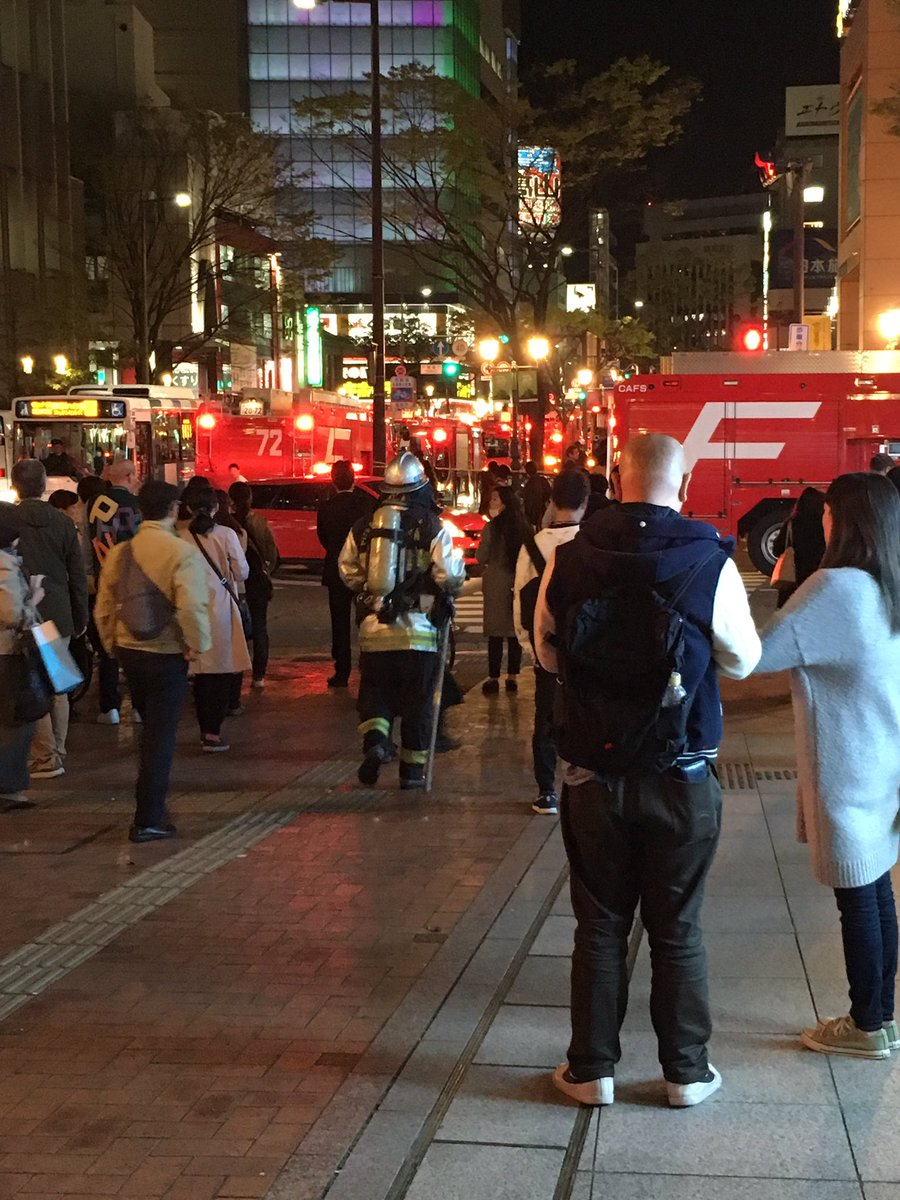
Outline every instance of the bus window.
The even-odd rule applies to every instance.
[[[195,440],[193,416],[186,412],[167,412],[157,411],[152,414],[152,453],[153,475],[177,485],[194,473],[195,461]]]
[[[111,423],[64,422],[60,421],[44,422],[30,420],[15,422],[14,459],[31,458],[46,460],[50,452],[51,439],[62,440],[64,452],[72,461],[76,469],[83,473],[101,473],[105,466],[115,459],[127,456],[125,430],[123,426]]]

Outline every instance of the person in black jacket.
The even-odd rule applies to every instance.
[[[351,666],[351,623],[353,594],[342,582],[338,568],[338,558],[351,528],[361,519],[368,516],[374,507],[374,499],[354,487],[355,476],[351,463],[339,460],[333,465],[331,474],[336,493],[322,504],[317,515],[317,536],[325,551],[322,579],[322,585],[328,588],[332,633],[331,653],[335,666],[334,674],[327,680],[328,688],[342,688],[348,685]]]
[[[825,494],[813,487],[807,487],[800,495],[790,515],[775,540],[772,551],[779,557],[790,543],[794,551],[795,580],[776,583],[779,597],[778,608],[782,607],[797,588],[819,568],[826,546],[822,520],[825,506]]]
[[[86,631],[89,616],[87,576],[75,525],[69,518],[41,498],[46,486],[46,474],[42,463],[34,459],[23,459],[12,468],[12,484],[19,496],[18,514],[23,524],[18,543],[18,552],[27,576],[42,576],[44,596],[40,604],[41,621],[53,621],[67,646],[72,636],[79,636]],[[51,713],[38,722],[31,748],[32,760],[31,777],[41,779],[50,779],[63,775],[69,717],[69,700],[67,695],[55,696]]]

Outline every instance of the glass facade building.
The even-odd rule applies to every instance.
[[[370,2],[323,0],[312,10],[299,9],[289,0],[247,0],[251,116],[257,127],[284,137],[284,151],[296,182],[298,207],[315,211],[317,235],[337,241],[341,248],[341,258],[323,289],[348,300],[370,291],[370,225],[355,203],[351,188],[365,190],[372,179],[365,153],[355,157],[347,147],[321,139],[313,146],[306,137],[292,136],[294,103],[305,98],[365,88],[371,65]],[[509,87],[514,80],[515,42],[504,26],[503,0],[380,0],[381,74],[386,74],[391,68],[415,62],[456,81],[472,96]],[[388,257],[387,295],[413,291],[414,281],[401,279],[405,267]]]

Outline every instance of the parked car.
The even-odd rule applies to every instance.
[[[315,567],[325,555],[316,535],[318,507],[334,492],[329,478],[319,479],[277,479],[252,482],[253,508],[267,519],[272,530],[283,563]],[[473,565],[479,537],[484,526],[484,518],[476,513],[445,509],[444,520],[451,533],[454,543],[463,553],[467,566]],[[356,487],[376,498],[380,480],[371,476],[357,476]]]

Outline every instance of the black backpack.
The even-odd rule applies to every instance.
[[[686,693],[680,702],[669,707],[662,705],[672,673],[677,671],[684,681],[685,619],[675,607],[701,569],[720,552],[719,547],[690,569],[682,585],[670,596],[663,596],[651,584],[609,582],[594,596],[570,608],[559,643],[563,686],[559,753],[564,760],[609,778],[662,773],[674,764],[687,747],[686,725],[694,696]]]
[[[534,623],[537,602],[546,561],[537,544],[533,534],[528,534],[523,544],[537,573],[536,577],[530,580],[519,591],[520,611],[521,626],[528,632],[532,647],[534,649]]]

